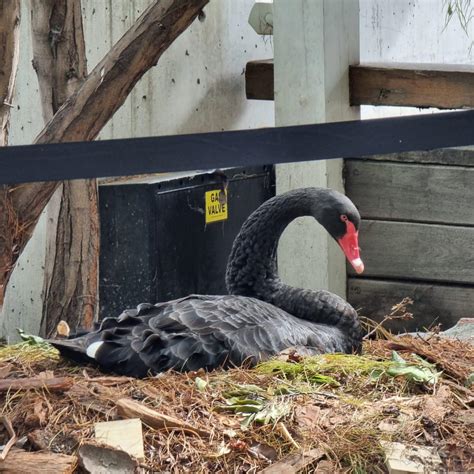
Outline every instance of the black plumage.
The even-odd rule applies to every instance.
[[[297,217],[308,215],[316,218],[337,241],[347,230],[340,217],[344,214],[358,230],[360,218],[355,206],[346,196],[331,190],[306,187],[277,196],[264,203],[247,219],[234,243],[227,267],[226,282],[229,294],[220,296],[196,295],[158,304],[141,304],[135,309],[126,310],[117,318],[106,318],[96,331],[70,339],[49,341],[66,356],[79,362],[93,361],[106,370],[131,376],[140,377],[170,369],[185,371],[239,365],[245,362],[253,364],[292,346],[301,353],[316,354],[331,352],[359,352],[361,345],[362,333],[356,311],[344,299],[326,291],[297,289],[282,283],[277,274],[276,252],[279,239],[286,226]]]

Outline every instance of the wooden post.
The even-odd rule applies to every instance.
[[[359,0],[274,0],[273,21],[274,55],[275,122],[277,126],[359,119],[359,109],[349,107],[349,64],[357,64],[359,60]],[[286,282],[300,287],[328,289],[344,297],[346,290],[346,269],[343,255],[335,242],[311,218],[304,218],[291,225],[284,234],[279,246],[279,262],[280,274]],[[342,190],[342,160],[325,161],[277,166],[276,173],[277,194],[298,187],[314,186],[329,187]],[[314,150],[315,158],[318,151]]]

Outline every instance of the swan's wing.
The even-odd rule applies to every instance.
[[[333,352],[340,350],[337,342],[343,337],[338,329],[299,320],[279,308],[253,298],[237,296],[194,296],[156,305],[141,304],[136,310],[127,310],[117,318],[106,318],[99,330],[77,339],[51,342],[66,355],[80,361],[86,358],[94,360],[104,369],[128,375],[143,377],[149,372],[155,373],[170,369],[183,370],[213,369],[219,366],[240,365],[247,359],[252,363],[275,354],[289,347],[307,347],[313,353]],[[75,351],[79,352],[80,357],[70,355]]]

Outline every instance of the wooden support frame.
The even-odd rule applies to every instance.
[[[350,105],[403,106],[426,108],[431,107],[442,109],[451,109],[470,108],[474,107],[474,67],[459,65],[447,65],[394,64],[390,65],[357,65],[349,67]],[[247,99],[268,100],[274,100],[273,80],[274,74],[273,59],[247,62],[246,73],[246,91]]]

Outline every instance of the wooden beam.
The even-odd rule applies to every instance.
[[[396,64],[389,67],[385,65],[364,65],[350,66],[350,105],[368,105],[407,106],[423,108],[432,107],[444,109],[474,108],[474,67],[469,66],[425,65],[408,64],[400,65]],[[246,73],[246,94],[248,99],[269,100],[274,100],[273,81],[273,60],[262,60],[247,62]]]
[[[266,60],[251,61],[247,63],[245,72],[246,90],[246,95],[247,99],[266,100],[274,100],[274,76],[273,59],[268,59]]]
[[[384,326],[393,331],[410,331],[421,330],[435,324],[442,324],[443,330],[455,325],[460,318],[472,316],[472,302],[474,298],[474,286],[462,286],[437,284],[409,281],[383,280],[364,278],[348,278],[347,300],[358,310],[360,315],[368,317],[377,321],[382,321],[385,315],[390,313],[392,306],[400,302],[406,297],[410,297],[415,303],[407,308],[413,315],[415,319],[404,321],[395,321],[387,322]]]
[[[425,108],[432,107],[444,109],[474,108],[474,67],[404,64],[389,67],[374,65],[350,66],[350,95],[351,105],[407,106]]]

